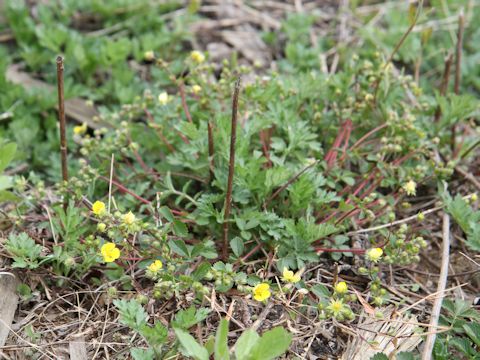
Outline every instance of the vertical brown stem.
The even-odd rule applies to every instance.
[[[464,22],[464,18],[463,9],[459,12],[458,25],[458,29],[456,49],[455,70],[454,92],[458,95],[460,93],[461,71],[462,50],[463,46]],[[455,152],[456,144],[456,126],[454,123],[451,128],[451,148],[452,152]]]
[[[457,96],[460,92],[461,72],[462,49],[463,45],[464,23],[464,19],[463,8],[459,14],[458,25],[458,29],[456,49],[455,73],[454,91]]]
[[[56,60],[57,70],[58,101],[58,111],[60,127],[60,144],[61,158],[62,176],[64,182],[68,182],[68,175],[67,152],[66,127],[65,111],[64,102],[64,79],[63,75],[64,67],[63,57],[58,56]],[[64,208],[66,208],[68,202],[64,201]]]
[[[207,124],[208,130],[208,143],[209,163],[209,167],[210,167],[209,171],[210,177],[209,175],[209,179],[210,183],[213,180],[214,176],[214,147],[213,132],[212,125],[210,121],[209,120]]]
[[[236,134],[238,114],[238,101],[241,82],[241,77],[239,77],[235,85],[232,103],[231,133],[230,150],[229,169],[227,186],[227,190],[225,202],[224,220],[223,227],[223,237],[222,258],[225,262],[228,259],[229,251],[228,235],[229,229],[229,220],[230,214],[233,183],[235,160],[235,152]]]
[[[452,61],[452,57],[453,59],[452,53],[448,53],[445,59],[445,64],[444,69],[441,86],[440,87],[440,95],[444,97],[448,88],[448,87],[450,72]],[[434,118],[435,122],[438,122],[440,118],[441,112],[440,106],[438,106],[435,113]]]
[[[186,98],[185,89],[184,84],[182,79],[178,84],[181,97],[181,103],[188,121],[191,123],[193,122],[188,106],[186,100]]]

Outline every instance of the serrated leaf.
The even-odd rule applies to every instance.
[[[161,206],[159,210],[160,215],[161,215],[170,222],[173,222],[175,219],[169,208],[165,206]]]
[[[184,223],[179,220],[174,220],[173,223],[173,229],[176,235],[180,237],[184,237],[188,236],[188,229],[185,223]]]
[[[466,333],[477,346],[480,346],[480,323],[470,322],[472,323],[465,324],[463,327]]]

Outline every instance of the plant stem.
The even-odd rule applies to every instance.
[[[459,14],[458,23],[458,29],[456,49],[455,68],[454,93],[458,96],[460,92],[461,72],[462,48],[463,46],[464,24],[464,18],[463,9],[461,9]],[[451,128],[451,149],[455,156],[456,140],[456,124],[453,124]]]
[[[462,49],[463,45],[464,25],[464,19],[463,8],[459,14],[458,25],[458,29],[456,49],[455,72],[454,92],[458,95],[460,93],[461,71]]]
[[[209,120],[207,124],[208,134],[208,143],[209,163],[209,182],[213,181],[214,175],[214,163],[215,165],[214,158],[214,147],[213,130],[212,125],[210,121]]]
[[[57,82],[58,104],[58,112],[60,128],[60,144],[61,160],[62,176],[64,183],[68,182],[68,175],[67,152],[66,127],[65,111],[64,88],[64,78],[63,74],[64,68],[64,60],[62,56],[58,56],[56,60],[57,72]],[[65,198],[64,203],[64,210],[67,206],[67,202]]]
[[[453,56],[451,52],[449,52],[446,57],[445,60],[444,64],[444,69],[441,86],[440,87],[440,94],[441,96],[445,96],[446,92],[447,92],[449,80],[452,61]],[[439,106],[438,104],[434,117],[435,122],[438,122],[440,118],[441,114],[440,104]]]
[[[423,0],[421,0],[419,3],[414,19],[407,30],[402,36],[391,53],[389,57],[385,63],[385,68],[390,64],[393,59],[395,55],[401,47],[408,36],[412,31],[416,25],[420,14],[423,8]],[[382,76],[376,81],[375,85],[374,94],[374,104],[378,103],[377,102],[377,97],[379,86],[383,76]]]
[[[241,77],[239,77],[235,85],[232,103],[231,133],[230,150],[229,169],[227,185],[227,190],[225,202],[224,220],[223,227],[223,238],[222,257],[224,261],[228,259],[229,251],[228,245],[229,220],[230,214],[233,183],[235,160],[235,152],[236,134],[238,115],[238,101],[241,83]]]

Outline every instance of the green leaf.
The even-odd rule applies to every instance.
[[[215,350],[214,352],[215,360],[230,360],[228,345],[228,338],[227,340],[228,333],[229,323],[226,319],[222,319],[216,333],[215,342]]]
[[[249,360],[250,353],[257,343],[260,338],[256,331],[252,329],[247,329],[249,330],[244,331],[240,337],[237,341],[235,345],[235,352],[236,360]]]
[[[480,346],[480,323],[470,322],[472,323],[465,324],[463,327],[466,333],[472,340],[477,346]]]
[[[155,358],[155,355],[153,349],[146,349],[136,348],[132,348],[130,351],[131,354],[134,360],[150,360]]]
[[[280,356],[285,353],[288,348],[290,344],[292,339],[292,335],[282,327],[277,327],[273,329],[266,332],[262,336],[257,342],[252,352],[251,359],[254,360],[269,360],[274,358]]]
[[[137,301],[133,300],[117,299],[113,301],[119,312],[120,316],[120,322],[125,325],[126,325],[135,330],[139,331],[146,323],[148,319],[148,316],[143,307]]]
[[[209,355],[207,349],[202,346],[187,332],[177,328],[174,328],[174,331],[181,345],[183,352],[182,350],[183,355],[192,357],[196,360],[209,360]]]
[[[175,219],[169,208],[165,206],[161,206],[159,210],[160,215],[161,215],[170,222],[173,222]]]
[[[0,191],[0,202],[12,201],[13,202],[18,202],[21,198],[17,196],[11,192],[6,190],[2,190],[4,191]]]
[[[472,344],[470,340],[466,338],[455,337],[449,341],[449,344],[454,347],[459,351],[468,356],[475,353],[475,351],[472,347]]]
[[[401,352],[397,354],[396,359],[397,360],[415,360],[414,355],[410,352]]]
[[[383,353],[379,353],[375,354],[372,358],[371,356],[370,360],[389,360],[387,356]]]
[[[174,231],[177,236],[184,237],[188,236],[188,229],[186,225],[182,222],[179,220],[174,220],[173,223],[173,227]]]
[[[171,240],[170,242],[169,240],[169,245],[172,251],[176,253],[181,256],[188,257],[190,256],[190,253],[184,241],[180,240]]]
[[[206,262],[202,262],[192,274],[192,278],[194,281],[198,281],[202,280],[211,268],[211,267],[210,263]]]
[[[313,293],[317,296],[322,299],[328,299],[331,295],[331,294],[327,287],[321,284],[316,284],[318,285],[314,285],[311,289]]]
[[[9,188],[12,187],[12,178],[9,176],[4,175],[0,175],[0,190],[4,190]]]
[[[3,172],[13,159],[15,155],[17,149],[17,145],[14,143],[8,143],[0,147],[0,172]]]
[[[230,241],[230,245],[235,256],[239,257],[243,254],[244,250],[244,244],[243,239],[242,239],[239,237],[235,237]]]

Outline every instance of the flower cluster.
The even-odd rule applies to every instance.
[[[322,301],[317,306],[320,312],[319,314],[320,318],[324,319],[333,317],[337,320],[342,321],[349,321],[353,320],[355,316],[348,302],[357,300],[355,294],[349,294],[348,287],[345,281],[340,281],[335,284],[333,293],[330,299],[330,302]]]

